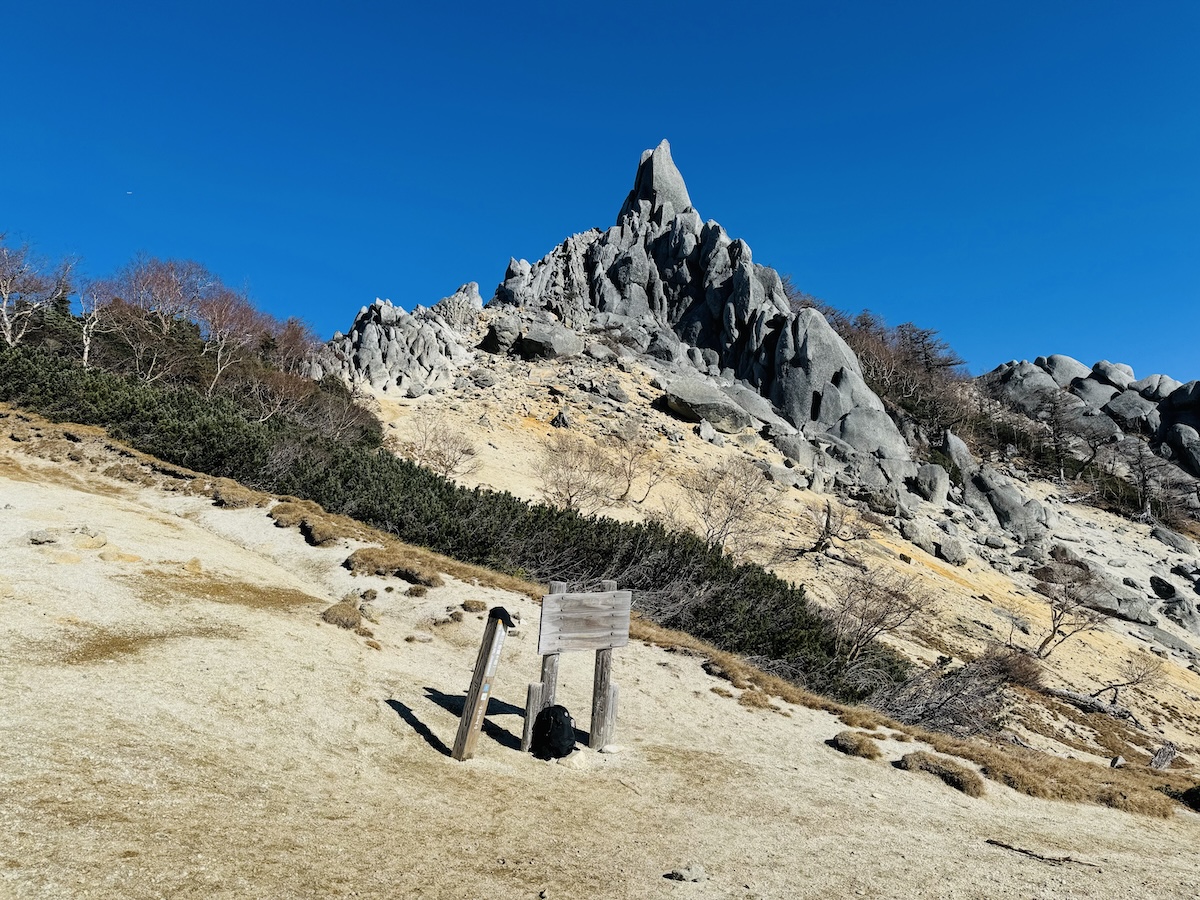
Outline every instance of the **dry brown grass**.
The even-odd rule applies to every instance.
[[[897,764],[899,768],[909,771],[922,771],[934,775],[950,786],[972,797],[981,797],[985,792],[983,779],[977,773],[958,762],[942,757],[938,757],[924,751],[917,751],[904,755]]]
[[[748,708],[755,709],[767,709],[771,710],[776,709],[770,701],[770,696],[758,689],[751,688],[743,691],[738,698],[739,704]]]
[[[218,478],[211,485],[211,495],[215,504],[223,508],[238,509],[265,505],[269,500],[268,496],[248,489],[237,482],[227,478]]]
[[[840,713],[839,717],[844,724],[851,728],[858,728],[872,730],[883,727],[887,727],[891,720],[876,711],[864,708],[850,707]]]
[[[353,552],[343,565],[354,574],[363,574],[390,577],[398,577],[411,583],[432,587],[439,587],[444,583],[439,572],[424,560],[417,559],[408,547],[396,546],[361,548]]]
[[[968,741],[935,732],[911,729],[915,737],[928,743],[940,752],[969,760],[981,765],[983,776],[1027,795],[1047,799],[1088,803],[1162,817],[1169,817],[1178,806],[1163,793],[1164,788],[1180,793],[1200,783],[1196,776],[1177,770],[1158,772],[1137,765],[1116,769],[1081,760],[1065,759],[1015,746],[990,744],[982,741]]]
[[[164,632],[139,633],[117,632],[105,629],[91,629],[62,654],[62,660],[69,664],[87,664],[132,655],[144,650],[170,641],[197,637],[202,638],[229,637],[229,633],[219,628],[199,628]]]
[[[369,648],[375,650],[382,650],[382,645],[378,641],[374,640],[366,640],[365,645]]]
[[[225,604],[232,604],[260,610],[280,610],[298,606],[323,602],[321,599],[294,589],[262,586],[238,581],[227,581],[209,574],[199,578],[194,575],[148,569],[138,576],[112,576],[116,579],[131,582],[143,601],[155,603],[171,603],[183,600],[201,600]]]
[[[426,596],[428,592],[428,588],[422,585],[414,585],[405,590],[405,596],[416,598],[420,598]]]
[[[362,617],[357,607],[345,601],[341,601],[326,609],[321,615],[322,620],[335,626],[347,629],[356,629],[361,627]]]
[[[283,499],[269,510],[268,516],[276,521],[277,527],[297,527],[308,543],[313,546],[327,546],[342,539],[361,540],[372,540],[372,531],[350,517],[328,514],[320,505],[311,501],[288,497]]]
[[[959,738],[895,722],[871,710],[848,706],[812,693],[757,669],[736,655],[722,651],[691,635],[667,629],[641,618],[632,619],[630,637],[663,648],[684,649],[711,660],[717,670],[736,686],[754,686],[789,703],[831,713],[871,727],[883,727],[925,742],[939,752],[979,764],[985,777],[1025,794],[1046,799],[1088,803],[1162,817],[1170,816],[1178,805],[1161,791],[1165,787],[1179,795],[1200,784],[1197,775],[1174,769],[1162,773],[1131,765],[1117,770],[1082,761],[1062,759],[1020,747]]]
[[[871,760],[880,758],[881,752],[879,745],[871,736],[862,732],[850,730],[844,730],[827,741],[827,745],[842,753]]]
[[[473,599],[467,599],[461,604],[464,611],[471,613],[479,613],[488,611],[488,604],[484,601]]]

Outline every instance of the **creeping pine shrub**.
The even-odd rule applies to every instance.
[[[978,797],[984,795],[984,783],[980,775],[967,767],[950,759],[936,756],[924,751],[918,751],[904,755],[897,764],[899,768],[909,771],[923,771],[934,775],[950,786],[972,797]]]
[[[882,755],[878,743],[868,735],[861,732],[849,730],[844,730],[827,741],[828,746],[845,754],[872,760],[877,759]]]

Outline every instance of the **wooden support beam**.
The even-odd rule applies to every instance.
[[[555,704],[559,662],[559,656],[556,652],[542,657],[540,680],[543,687],[538,709],[534,711],[534,717],[542,709]],[[561,595],[566,593],[568,583],[560,581],[550,581],[550,595]]]
[[[489,615],[459,725],[451,756],[456,760],[463,761],[473,756],[491,693],[491,689],[506,634],[506,630],[499,617]]]
[[[612,651],[610,647],[596,651],[594,674],[592,710],[589,731],[589,747],[594,750],[601,750],[610,740],[614,729],[616,716],[617,686],[611,682]],[[617,587],[616,581],[605,581],[601,585],[601,590],[607,592],[615,592]],[[626,619],[626,633],[629,627]]]
[[[543,690],[543,684],[538,682],[528,684],[524,724],[521,745],[521,752],[527,752],[531,749],[533,725],[537,715],[541,708],[541,701]]]
[[[611,683],[611,671],[612,649],[596,651],[591,718],[589,733],[589,747],[594,750],[602,749],[611,737],[615,722],[615,705],[616,685]]]

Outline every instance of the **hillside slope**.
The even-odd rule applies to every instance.
[[[853,896],[1032,897],[1197,896],[1200,880],[1186,849],[1194,845],[1200,817],[1182,810],[1167,820],[1031,799],[989,781],[984,797],[968,798],[929,776],[899,771],[888,763],[920,745],[884,739],[881,761],[843,756],[823,743],[845,727],[833,715],[773,700],[773,710],[738,702],[728,684],[705,673],[699,658],[635,642],[614,655],[622,701],[614,754],[579,751],[565,763],[542,763],[517,751],[525,684],[536,672],[536,604],[526,597],[451,579],[418,600],[396,579],[352,576],[341,564],[360,541],[311,548],[295,529],[276,528],[264,507],[218,508],[204,483],[125,453],[95,432],[8,416],[0,458],[0,537],[6,549],[0,591],[0,894],[16,897],[483,897],[802,897]],[[476,615],[446,616],[469,598],[517,611],[525,624],[507,641],[488,727],[475,760],[459,764],[446,756],[483,625]],[[376,589],[374,641],[320,622],[320,611],[346,593]],[[591,661],[581,654],[563,659],[562,698],[586,727]],[[697,864],[707,872],[701,883],[669,881],[663,874]],[[1074,861],[1054,865],[986,841]]]

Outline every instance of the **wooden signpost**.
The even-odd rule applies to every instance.
[[[492,683],[498,666],[507,628],[505,622],[509,621],[507,612],[498,607],[491,610],[475,666],[471,683],[466,699],[452,751],[452,758],[461,762],[473,756],[491,693]]]
[[[543,600],[539,632],[538,652],[542,657],[541,680],[528,685],[525,722],[521,750],[528,751],[532,742],[532,727],[538,713],[555,702],[560,652],[579,650],[596,650],[589,746],[593,749],[600,750],[611,740],[617,714],[618,688],[611,680],[612,649],[628,644],[632,595],[630,591],[618,591],[615,581],[604,581],[600,593],[567,593],[565,582],[551,582],[551,591]]]

